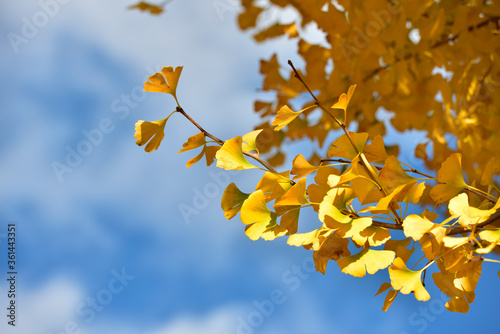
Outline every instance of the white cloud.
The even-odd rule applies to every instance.
[[[75,311],[79,302],[83,299],[82,289],[73,281],[65,277],[54,276],[51,280],[34,290],[29,290],[25,284],[17,285],[18,297],[16,301],[17,307],[17,312],[15,332],[20,333],[45,334],[58,332],[63,329],[66,323],[73,321]],[[14,333],[13,328],[6,323],[4,318],[0,323],[0,332],[5,333]],[[0,291],[6,291],[6,286],[0,286]],[[22,275],[17,278],[22,281]],[[3,314],[2,319],[6,316]]]

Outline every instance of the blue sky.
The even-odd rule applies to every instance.
[[[63,333],[185,334],[284,333],[431,333],[445,331],[491,330],[497,327],[491,316],[499,298],[497,267],[486,265],[470,313],[463,315],[444,312],[442,294],[430,286],[431,302],[419,303],[411,296],[399,296],[388,312],[382,312],[383,296],[372,297],[387,278],[387,273],[358,279],[342,274],[334,263],[329,264],[326,276],[310,270],[311,252],[286,245],[286,240],[250,242],[239,219],[225,220],[219,203],[225,185],[232,182],[249,192],[260,174],[252,172],[228,173],[217,168],[198,165],[186,170],[185,163],[193,154],[176,154],[188,136],[196,134],[196,129],[176,114],[167,122],[165,139],[159,150],[149,154],[135,144],[134,125],[137,120],[158,120],[174,109],[174,103],[167,94],[140,93],[145,78],[164,66],[184,66],[178,89],[178,96],[185,110],[214,135],[226,139],[249,132],[260,120],[252,112],[261,79],[258,73],[259,60],[279,51],[280,60],[296,59],[294,44],[283,40],[258,46],[236,28],[237,7],[219,15],[212,1],[172,1],[163,15],[156,17],[125,9],[134,1],[67,0],[23,43],[13,47],[7,34],[22,35],[26,20],[43,19],[39,2],[0,2],[0,44],[1,164],[0,247],[6,248],[5,232],[9,221],[18,224],[18,315],[16,329],[5,324],[6,287],[4,258],[0,260],[0,333],[58,334]],[[88,133],[95,133],[100,129],[86,155],[59,178],[53,168],[54,162],[65,163],[69,151],[82,149]],[[186,221],[178,208],[198,205],[199,212]],[[209,191],[211,195],[201,202],[197,194]],[[415,136],[405,136],[410,146],[415,144]],[[403,159],[411,160],[411,154],[403,152]],[[305,218],[314,222],[314,213]]]

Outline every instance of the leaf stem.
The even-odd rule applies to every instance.
[[[493,196],[492,195],[474,187],[467,185],[468,186],[464,189],[467,191],[477,195],[486,199],[493,203],[497,203],[497,199]]]

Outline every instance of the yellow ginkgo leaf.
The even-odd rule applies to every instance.
[[[206,146],[205,145],[204,150],[206,161],[207,166],[210,166],[214,162],[216,154],[220,149],[222,147],[218,146]]]
[[[245,227],[245,233],[250,239],[254,241],[260,238],[270,241],[275,239],[286,234],[286,229],[276,223],[276,218],[274,215],[273,218],[270,222],[262,222],[250,224]]]
[[[357,245],[362,246],[378,246],[382,245],[391,238],[389,230],[385,228],[377,226],[369,226],[358,233],[353,234],[351,238]]]
[[[339,98],[338,102],[331,106],[331,108],[336,109],[342,109],[344,112],[344,117],[343,121],[346,122],[347,120],[347,114],[346,110],[349,103],[356,87],[356,84],[355,84],[349,87],[347,94],[343,92]]]
[[[321,244],[318,250],[314,251],[313,255],[313,259],[315,263],[316,270],[324,274],[325,274],[327,264],[329,260],[337,261],[339,258],[350,255],[350,252],[348,248],[349,240],[344,238],[340,238],[333,235],[329,235]]]
[[[289,170],[278,174],[266,172],[262,178],[261,178],[256,187],[255,190],[262,190],[266,196],[266,200],[277,199],[279,198],[291,188],[292,186],[289,181]]]
[[[382,136],[378,135],[372,140],[370,144],[365,146],[364,149],[364,153],[366,157],[369,162],[378,162],[385,161],[389,156],[385,148]]]
[[[438,170],[437,179],[441,184],[436,185],[431,191],[431,197],[438,203],[442,203],[448,200],[467,187],[467,185],[464,180],[463,175],[461,161],[461,153],[454,153],[443,162],[440,169]]]
[[[228,185],[223,194],[221,202],[221,208],[223,209],[225,218],[227,219],[231,219],[238,214],[242,206],[244,201],[248,198],[250,194],[247,194],[240,191],[234,183]]]
[[[389,290],[384,301],[384,304],[382,308],[382,309],[385,313],[389,308],[399,292],[400,291]]]
[[[271,124],[275,126],[274,130],[277,131],[281,130],[284,127],[290,123],[303,112],[311,108],[312,108],[316,107],[314,106],[316,105],[310,106],[298,112],[295,112],[290,109],[287,105],[284,105],[277,113],[276,117],[275,118]]]
[[[355,89],[357,85],[355,84],[349,87],[347,94],[346,93],[342,93],[339,98],[338,102],[331,106],[331,108],[336,109],[341,109],[346,110],[347,107],[350,101]]]
[[[403,259],[403,261],[407,261],[411,256],[413,253],[414,249],[407,249],[407,248],[411,242],[412,238],[407,238],[400,240],[396,240],[392,239],[387,241],[384,246],[384,250],[391,250],[395,252],[396,256]]]
[[[270,222],[272,218],[272,214],[271,210],[267,207],[264,193],[260,190],[258,190],[249,195],[247,199],[243,203],[241,209],[241,215],[240,213],[241,220],[244,224],[248,224],[266,222]]]
[[[391,284],[387,282],[386,282],[382,283],[382,284],[379,289],[375,295],[376,296],[384,292],[390,288],[391,288]]]
[[[403,224],[404,233],[406,237],[410,237],[417,242],[423,235],[429,231],[434,227],[434,223],[425,218],[415,214],[411,214],[404,219]]]
[[[444,271],[446,272],[437,272],[432,274],[433,279],[437,287],[446,295],[451,298],[445,305],[446,309],[447,309],[453,312],[467,313],[470,308],[469,304],[473,302],[475,298],[475,294],[472,289],[472,291],[465,291],[463,284],[460,284],[461,279],[457,279],[454,274]]]
[[[454,248],[458,246],[467,244],[469,240],[469,238],[467,237],[457,237],[445,236],[442,238],[443,244],[444,246],[448,248]]]
[[[484,230],[480,232],[479,233],[480,238],[491,243],[500,244],[500,229],[496,228],[498,229],[488,230]]]
[[[148,77],[149,81],[146,81],[144,87],[144,91],[155,92],[159,92],[166,93],[170,94],[176,98],[176,90],[178,83],[179,78],[181,74],[183,67],[181,66],[176,67],[175,70],[171,67],[163,67],[161,71],[156,73]]]
[[[302,246],[306,249],[317,249],[319,246],[319,237],[322,231],[322,227],[317,229],[306,233],[297,233],[293,234],[288,238],[287,243],[289,245],[298,247]]]
[[[134,137],[137,137],[136,144],[141,146],[147,143],[145,150],[147,152],[151,152],[158,149],[164,137],[164,130],[168,117],[167,118],[160,120],[152,122],[147,122],[142,120],[138,121],[135,125],[135,132]]]
[[[363,152],[363,148],[364,148],[369,136],[366,132],[361,133],[349,132],[351,138],[358,151],[355,150],[349,139],[346,134],[343,135],[334,141],[332,145],[328,151],[328,157],[339,157],[353,160],[358,154],[358,152]]]
[[[306,192],[306,178],[303,178],[294,185],[275,203],[274,207],[276,208],[286,206],[300,206],[309,203],[307,199]]]
[[[202,159],[202,158],[205,153],[205,149],[203,149],[198,155],[188,160],[186,164],[186,167],[189,168]]]
[[[202,146],[206,144],[205,135],[203,132],[201,132],[193,136],[189,137],[187,142],[183,143],[183,149],[182,149],[176,153],[180,153],[188,151]]]
[[[448,207],[451,215],[458,218],[459,225],[466,226],[481,223],[487,220],[491,215],[495,213],[498,206],[498,202],[494,208],[487,210],[483,210],[473,207],[469,206],[468,196],[465,192],[456,196],[449,201]]]
[[[418,181],[416,180],[408,184],[401,185],[396,188],[388,195],[380,199],[376,206],[371,206],[363,208],[360,212],[366,212],[370,211],[374,214],[381,214],[388,213],[392,210],[391,208],[391,204],[397,207],[399,206],[398,201],[403,198],[405,194],[406,194],[416,185]]]
[[[397,158],[393,156],[389,156],[386,160],[384,165],[379,175],[381,181],[384,187],[390,192],[402,185],[415,181],[415,178],[411,177],[405,172],[401,166],[401,164]]]
[[[244,157],[242,147],[242,140],[241,136],[239,136],[226,141],[223,145],[218,151],[216,155],[217,162],[216,166],[227,170],[231,170],[252,169],[257,167],[249,163]]]
[[[486,165],[483,172],[481,179],[481,185],[492,185],[494,184],[493,177],[498,171],[495,167],[495,163],[496,159],[495,157],[492,157]]]
[[[242,142],[243,140],[242,147],[243,151],[247,152],[258,151],[256,144],[256,139],[259,134],[263,131],[263,129],[259,129],[246,134],[242,137]]]
[[[426,150],[428,143],[428,142],[426,143],[420,143],[416,145],[415,149],[415,153],[414,153],[416,157],[423,160],[427,160],[428,158],[428,156]]]
[[[341,174],[339,170],[333,167],[327,166],[323,166],[318,169],[315,178],[314,176],[315,183],[310,184],[307,188],[307,193],[309,197],[309,201],[312,203],[320,203],[331,188],[327,183],[330,175],[336,175]],[[319,204],[312,204],[315,211],[319,210]]]
[[[164,10],[161,6],[149,4],[149,3],[141,1],[141,2],[138,3],[134,5],[129,6],[128,9],[138,9],[142,11],[146,11],[152,14],[153,15],[157,15],[161,14]]]
[[[325,199],[321,202],[319,210],[319,219],[326,225],[331,223],[328,222],[333,221],[344,224],[350,223],[353,219],[348,216],[343,214],[337,207],[333,205],[331,200],[330,200],[329,196],[325,196]]]
[[[319,167],[311,165],[304,157],[301,153],[294,158],[293,163],[293,167],[291,171],[291,175],[296,175],[293,180],[300,178],[313,172],[319,169]]]
[[[281,226],[287,230],[286,234],[289,235],[294,234],[297,232],[298,228],[298,222],[299,218],[300,210],[296,209],[297,210],[292,210],[282,215],[280,219],[280,226]]]
[[[388,267],[393,262],[395,255],[394,251],[380,250],[365,249],[354,255],[341,258],[337,262],[338,265],[343,273],[349,274],[355,277],[364,277],[368,271],[368,274],[373,274],[380,270]]]
[[[393,265],[389,266],[389,273],[391,280],[391,284],[394,289],[398,290],[404,294],[408,294],[414,291],[416,299],[422,301],[426,301],[430,299],[430,295],[424,287],[421,281],[422,270],[418,271],[413,271],[408,269],[406,265],[402,259],[398,257],[394,261]]]
[[[277,131],[281,130],[284,127],[294,120],[301,112],[296,112],[292,111],[289,107],[285,105],[279,110],[275,118],[271,124],[275,126],[274,130]]]

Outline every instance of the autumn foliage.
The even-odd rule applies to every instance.
[[[255,101],[255,109],[264,120],[254,131],[224,141],[209,133],[185,112],[177,99],[176,90],[183,67],[166,67],[150,77],[143,90],[171,94],[175,99],[176,109],[163,120],[152,122],[139,121],[136,125],[136,143],[149,152],[157,150],[164,136],[165,123],[173,114],[180,113],[198,128],[199,133],[187,139],[180,152],[197,150],[198,154],[187,162],[188,168],[205,157],[205,162],[227,170],[260,169],[263,173],[254,190],[246,192],[231,183],[223,194],[221,206],[227,220],[239,215],[251,240],[285,237],[289,245],[300,246],[312,251],[317,270],[324,273],[330,260],[335,261],[342,272],[358,277],[387,269],[390,281],[382,284],[377,294],[386,293],[383,310],[387,310],[397,295],[413,293],[416,300],[427,301],[430,296],[424,285],[431,281],[450,298],[445,307],[452,312],[468,312],[483,265],[498,265],[495,255],[500,245],[500,191],[497,184],[500,167],[500,26],[500,3],[492,1],[370,1],[270,0],[265,7],[258,6],[256,1],[242,0],[243,11],[237,19],[241,29],[253,29],[255,39],[259,42],[282,36],[295,39],[305,67],[298,70],[292,62],[280,64],[277,54],[261,62],[262,90],[276,93],[273,101]],[[416,146],[414,155],[424,161],[427,171],[421,171],[400,161],[397,148],[384,145],[386,127],[377,114],[382,108],[392,113],[390,124],[399,132],[415,129],[426,131],[426,140]],[[316,150],[312,156],[297,155],[290,166],[276,170],[285,160],[285,142],[308,139]],[[317,229],[299,234],[301,210],[314,210],[318,215]],[[307,42],[306,27],[315,26],[326,38],[320,45]],[[284,8],[294,9],[296,16],[289,22],[279,15]],[[333,142],[325,142],[330,133],[339,134]],[[314,111],[321,111],[320,117],[312,117]],[[432,265],[432,277],[425,274]],[[270,11],[278,15],[263,15]]]

